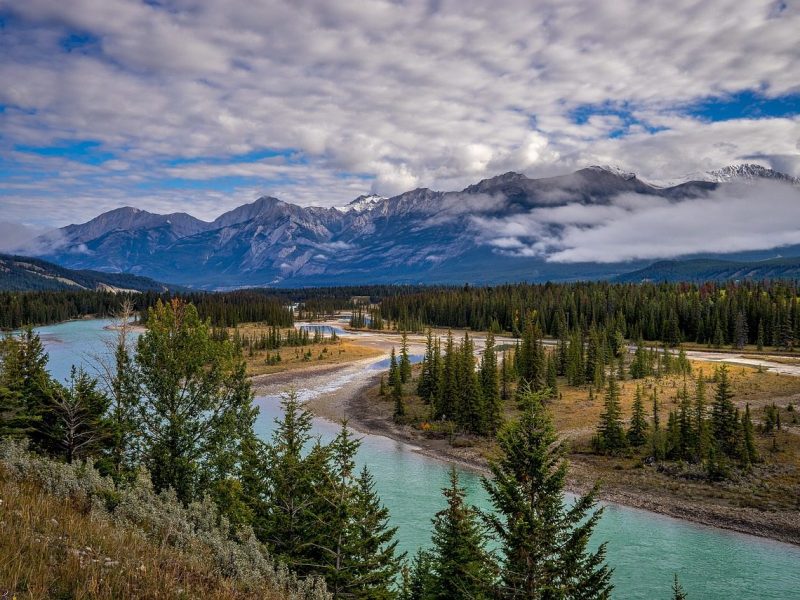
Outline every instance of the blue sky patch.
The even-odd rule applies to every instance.
[[[751,90],[747,90],[730,95],[705,98],[688,106],[687,111],[690,115],[708,121],[721,121],[737,119],[752,119],[786,117],[800,114],[800,93],[780,96],[770,98]]]

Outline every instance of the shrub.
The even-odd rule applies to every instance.
[[[156,494],[147,471],[142,470],[131,484],[116,486],[110,478],[99,475],[91,461],[68,464],[57,462],[30,452],[24,444],[4,439],[0,444],[0,467],[7,478],[33,484],[49,495],[62,500],[71,500],[74,505],[94,518],[106,520],[121,529],[136,531],[160,548],[168,547],[209,559],[215,575],[233,580],[239,585],[248,589],[269,588],[279,591],[288,600],[326,600],[330,598],[323,581],[315,578],[299,579],[284,566],[275,563],[249,527],[241,527],[235,530],[219,512],[213,501],[208,497],[184,507],[172,489]]]

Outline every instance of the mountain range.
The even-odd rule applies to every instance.
[[[327,208],[298,206],[267,195],[223,214],[210,223],[183,213],[160,215],[129,207],[108,211],[86,223],[66,226],[38,241],[37,247],[48,247],[39,256],[68,268],[136,274],[171,283],[210,289],[262,286],[297,286],[372,283],[464,283],[487,284],[519,280],[534,281],[588,279],[624,277],[648,266],[648,260],[622,263],[552,263],[541,254],[508,252],[499,243],[487,243],[483,222],[533,214],[536,209],[570,205],[607,205],[622,194],[652,196],[671,202],[703,197],[715,190],[741,180],[771,180],[797,186],[798,179],[757,165],[737,165],[662,187],[642,180],[634,174],[610,167],[592,166],[567,175],[535,179],[513,172],[486,179],[455,193],[420,188],[392,197],[362,196],[345,206]],[[774,253],[745,253],[722,256],[691,257],[749,261],[774,257]],[[800,247],[782,250],[800,256]]]

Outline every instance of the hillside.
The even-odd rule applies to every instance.
[[[692,282],[738,280],[800,279],[800,257],[784,257],[761,261],[733,261],[713,259],[703,259],[660,261],[641,269],[617,276],[613,280],[617,282],[629,282],[636,283],[645,281],[660,282],[664,281],[673,282],[683,281]]]
[[[4,535],[0,536],[0,598],[92,598],[97,600],[123,598],[162,598],[331,600],[322,583],[312,580],[299,581],[282,567],[274,565],[265,549],[252,539],[238,540],[223,526],[219,526],[214,505],[183,506],[168,494],[158,495],[141,479],[124,488],[115,486],[110,480],[99,476],[90,463],[65,464],[31,454],[10,441],[0,443],[0,519]]]
[[[49,291],[70,290],[127,291],[141,292],[146,291],[166,291],[168,286],[146,277],[120,273],[107,273],[90,270],[72,270],[37,258],[0,254],[0,291]]]

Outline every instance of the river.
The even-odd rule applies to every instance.
[[[673,575],[677,573],[691,600],[776,599],[800,598],[800,547],[694,524],[614,504],[606,504],[604,515],[594,536],[595,543],[608,541],[607,561],[614,569],[615,598],[668,599]],[[376,435],[364,435],[357,462],[368,465],[374,476],[377,490],[392,514],[392,523],[398,527],[399,547],[410,554],[430,540],[430,517],[444,505],[440,489],[446,485],[449,465],[415,452],[413,446]],[[102,328],[110,322],[106,320],[83,320],[38,328],[50,357],[49,369],[58,380],[66,379],[71,364],[84,364],[90,372],[96,355],[106,352],[103,342],[115,334]],[[258,434],[268,440],[279,412],[279,396],[263,396],[255,399],[261,411],[256,425]],[[469,471],[461,471],[461,480],[474,504],[486,509],[486,498],[477,475]],[[314,432],[326,442],[334,436],[338,426],[321,419],[314,419]],[[304,390],[299,382],[301,396],[309,397],[319,390]],[[346,383],[333,381],[332,386]]]

